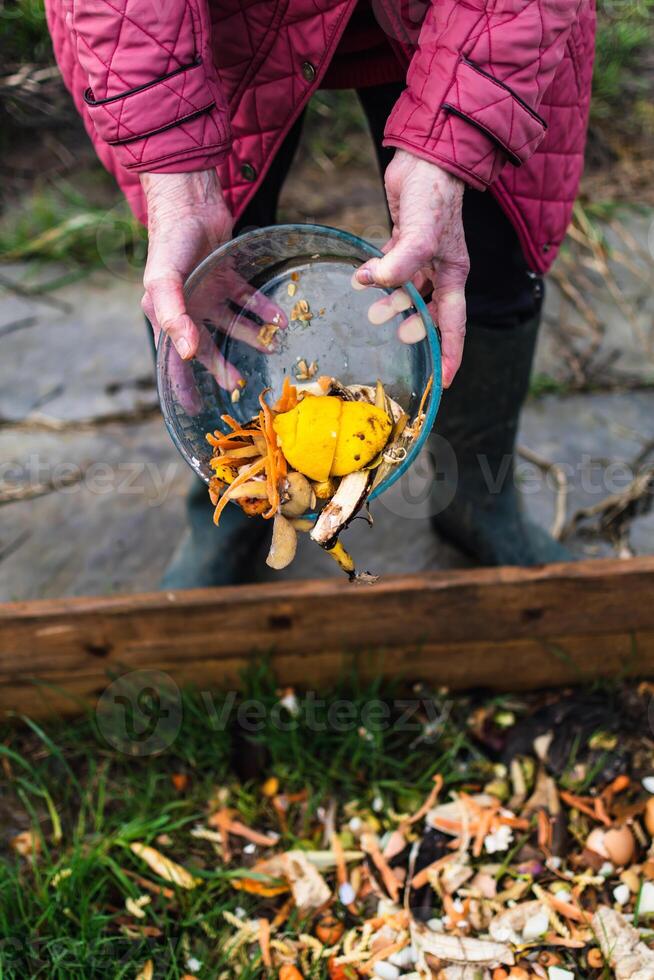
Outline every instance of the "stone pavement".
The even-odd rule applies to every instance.
[[[177,454],[157,413],[151,354],[139,309],[140,287],[135,277],[122,279],[108,272],[96,272],[45,296],[27,296],[0,289],[0,498],[22,497],[0,504],[0,601],[154,589],[184,530],[184,495],[191,474]],[[569,481],[566,515],[624,489],[634,475],[634,461],[654,442],[654,364],[643,348],[652,330],[651,260],[648,253],[649,217],[634,215],[625,220],[642,249],[630,268],[610,263],[637,313],[633,324],[616,305],[595,267],[587,273],[595,287],[582,295],[606,328],[593,360],[595,390],[573,391],[562,389],[530,401],[524,414],[520,443],[540,459],[564,466]],[[375,528],[357,520],[345,539],[361,567],[384,574],[463,566],[468,560],[437,540],[429,530],[426,494],[427,460],[419,461],[403,484],[394,488],[374,508]],[[552,281],[548,289],[545,322],[534,375],[566,380],[593,341],[594,332]],[[370,227],[381,206],[379,193],[361,178],[361,195],[339,185],[336,200],[326,200],[304,183],[303,211],[290,190],[283,202],[285,217],[303,216],[362,231]],[[548,526],[555,515],[556,488],[549,473],[523,458],[519,475],[528,512]],[[340,575],[334,564],[308,541],[302,539],[299,558],[286,573],[265,572],[268,578]],[[654,515],[645,513],[634,521],[630,542],[636,552],[654,553]],[[570,545],[578,555],[614,554],[609,542],[575,534]],[[36,275],[32,268],[4,266],[2,279],[25,284]]]

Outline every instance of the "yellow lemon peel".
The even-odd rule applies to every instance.
[[[283,453],[291,467],[313,480],[322,483],[332,476],[344,476],[364,467],[375,458],[387,443],[391,430],[391,423],[386,411],[362,402],[345,402],[333,396],[306,396],[290,411],[277,415],[273,424]]]

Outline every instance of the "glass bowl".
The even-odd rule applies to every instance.
[[[389,471],[370,494],[372,500],[391,486],[412,464],[433,427],[441,395],[441,357],[439,336],[422,298],[412,285],[404,285],[404,308],[382,324],[371,324],[367,314],[373,302],[394,291],[377,287],[353,288],[353,272],[364,262],[383,253],[357,236],[325,226],[303,224],[274,226],[250,231],[219,247],[197,266],[184,285],[188,312],[201,331],[200,347],[194,360],[182,361],[167,335],[161,334],[157,355],[157,383],[164,420],[173,441],[191,468],[207,483],[213,474],[209,464],[212,452],[205,435],[215,430],[230,431],[220,417],[227,413],[243,424],[258,412],[261,391],[270,386],[269,403],[276,401],[286,376],[295,384],[306,374],[305,365],[319,375],[331,375],[344,384],[374,384],[379,377],[387,392],[413,420],[432,373],[433,385],[425,407],[426,419],[403,460]],[[399,340],[398,329],[404,318],[417,313],[424,322],[426,338],[410,345]],[[292,319],[304,310],[303,300],[307,302],[309,317]],[[226,371],[223,358],[238,371]]]

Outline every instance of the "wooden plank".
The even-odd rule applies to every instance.
[[[368,653],[351,654],[338,650],[306,655],[275,652],[270,660],[280,682],[319,692],[349,671],[355,663],[360,679],[373,679],[382,674],[386,677],[409,682],[424,680],[456,690],[481,687],[502,691],[532,689],[590,682],[598,678],[654,676],[654,630],[646,633],[569,636],[559,636],[546,639],[431,645],[420,648],[384,649]],[[247,658],[189,658],[179,657],[173,662],[140,659],[115,663],[105,672],[101,668],[81,674],[52,669],[37,676],[27,671],[0,684],[0,712],[16,712],[38,718],[54,712],[64,715],[77,714],[85,704],[93,704],[116,675],[139,668],[164,671],[180,685],[190,684],[201,690],[238,690]]]
[[[145,667],[162,669],[181,682],[212,686],[236,686],[240,673],[254,654],[268,653],[281,682],[319,687],[335,679],[354,655],[363,673],[427,680],[455,688],[485,686],[504,689],[576,682],[583,677],[654,674],[654,557],[625,561],[594,561],[527,569],[480,569],[387,579],[369,588],[357,588],[340,581],[286,583],[136,596],[80,598],[10,604],[0,607],[0,710],[25,710],[41,716],[51,707],[69,713],[76,709],[75,701],[53,689],[59,687],[75,697],[94,698],[117,672]]]

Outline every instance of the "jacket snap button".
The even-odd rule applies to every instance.
[[[309,61],[305,61],[302,66],[302,74],[306,81],[312,82],[316,76],[316,70],[314,66]]]
[[[248,163],[244,163],[241,167],[241,173],[243,178],[248,181],[251,182],[255,181],[257,176],[257,172],[255,168],[252,164]]]

